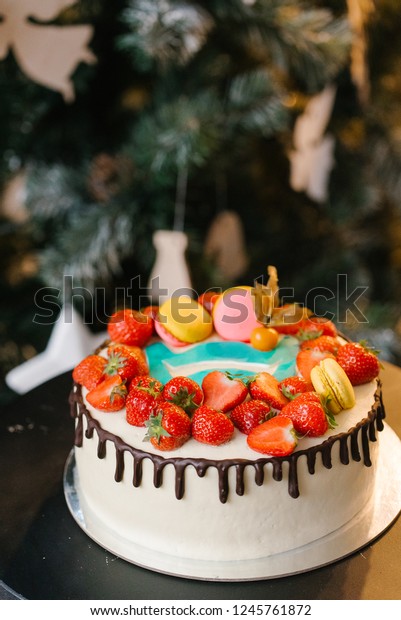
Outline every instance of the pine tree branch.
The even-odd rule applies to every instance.
[[[317,9],[309,4],[295,0],[257,0],[250,4],[242,2],[228,3],[223,0],[214,0],[209,7],[210,12],[224,29],[231,32],[236,41],[241,44],[246,55],[274,67],[284,76],[293,76],[307,87],[310,92],[321,89],[323,85],[334,78],[347,60],[351,41],[351,33],[346,19],[334,18],[331,12],[325,9]]]
[[[162,68],[175,63],[185,64],[196,54],[205,42],[207,35],[213,24],[211,19],[204,9],[194,3],[176,2],[169,0],[160,0],[156,2],[145,0],[130,0],[127,8],[122,14],[122,21],[129,28],[130,32],[119,37],[118,42],[118,47],[129,52],[137,63],[137,68],[145,71],[150,69],[155,65]]]
[[[366,155],[375,174],[381,186],[389,198],[400,211],[401,208],[400,204],[401,186],[401,143],[392,139],[384,127],[376,125],[369,135],[366,146]]]
[[[274,82],[266,69],[262,68],[234,77],[229,86],[226,105],[228,114],[227,124],[230,129],[230,138],[238,130],[249,133],[255,133],[267,137],[276,132],[280,132],[288,126],[289,114],[284,102],[287,94],[278,83]]]
[[[69,220],[67,227],[60,228],[56,231],[53,245],[47,247],[40,255],[40,270],[42,278],[51,286],[59,287],[63,276],[67,275],[72,276],[75,286],[82,286],[92,291],[98,282],[108,282],[111,277],[119,274],[121,262],[124,258],[134,253],[136,234],[134,223],[136,219],[134,209],[122,211],[118,205],[114,210],[110,208],[102,213],[98,205],[81,205],[79,209]]]
[[[283,68],[294,72],[298,79],[305,83],[309,91],[319,90],[326,82],[333,80],[347,61],[351,42],[351,35],[346,19],[334,19],[331,13],[326,10],[299,10],[295,10],[291,7],[282,6],[278,11],[276,26],[269,34],[269,39],[274,41],[274,46],[278,51],[280,57],[285,59]],[[273,57],[275,51],[272,47]]]
[[[119,272],[121,261],[134,253],[136,237],[139,231],[136,200],[132,193],[123,188],[106,202],[97,203],[93,201],[86,186],[87,178],[82,172],[62,165],[46,166],[43,164],[29,167],[26,204],[31,214],[30,226],[40,246],[44,236],[52,241],[43,248],[39,247],[40,275],[47,284],[54,286],[60,286],[63,275],[72,275],[77,284],[92,289],[98,281],[108,281],[111,276]]]
[[[55,219],[64,219],[64,216],[82,201],[82,193],[85,189],[82,185],[82,177],[79,171],[60,165],[55,165],[49,166],[42,163],[34,165],[33,163],[27,166],[26,174],[27,182],[27,206],[35,222],[40,226],[45,222]]]
[[[182,96],[172,102],[156,105],[154,109],[140,118],[133,132],[131,143],[128,148],[131,155],[142,168],[153,174],[165,174],[168,181],[174,184],[178,169],[195,167],[203,165],[219,143],[219,139],[222,111],[221,104],[218,97],[213,96],[211,92],[204,92],[192,99]]]

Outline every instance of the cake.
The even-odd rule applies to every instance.
[[[234,291],[246,300],[248,329],[229,321],[229,330],[219,324],[222,312],[215,312],[225,293],[189,302],[183,325],[194,307],[200,318],[200,333],[195,326],[185,342],[185,329],[170,324],[172,302],[161,308],[148,307],[139,321],[138,314],[128,310],[129,316],[136,320],[134,341],[130,340],[127,315],[116,314],[109,324],[110,340],[88,358],[96,358],[97,368],[91,366],[89,387],[85,387],[80,371],[88,365],[86,360],[74,369],[74,385],[70,396],[71,412],[75,420],[75,444],[76,482],[83,511],[94,515],[105,531],[115,532],[121,539],[160,555],[200,562],[233,562],[254,560],[301,549],[349,523],[370,504],[377,481],[378,433],[383,427],[384,412],[377,357],[355,344],[363,362],[346,354],[347,343],[330,321],[323,322],[296,308],[291,321],[282,319],[289,312],[278,305],[276,290],[264,287],[260,290],[243,287]],[[183,414],[191,420],[175,443],[167,429],[152,438],[150,418],[164,420],[165,387],[173,380],[184,378],[194,381],[202,393]],[[133,393],[141,390],[148,396],[149,383],[159,386],[151,414],[137,425],[132,423]],[[106,377],[104,363],[123,347],[130,347],[139,375],[126,379],[121,371],[125,364]],[[299,429],[296,409],[304,399],[303,409],[323,408],[326,421],[321,433]],[[204,441],[205,409],[221,416],[226,435],[221,441]],[[108,381],[117,385],[115,411],[100,409],[90,392],[105,388]],[[228,407],[224,384],[208,393],[208,381],[215,381],[214,373],[247,394]],[[283,402],[264,401],[256,377],[273,382]],[[240,415],[246,403],[261,409],[260,417],[248,427],[241,427]],[[260,302],[259,293],[269,291],[267,318],[258,316],[258,303],[248,307],[250,295]],[[261,329],[270,330],[275,342],[261,346],[254,336]],[[343,373],[334,388],[327,380],[332,366]],[[292,387],[300,378],[306,391],[299,395]],[[306,341],[301,339],[305,326],[313,328]],[[338,386],[345,400],[332,401]],[[304,361],[313,357],[314,372]],[[137,340],[144,324],[146,334]],[[330,338],[335,348],[328,352]]]

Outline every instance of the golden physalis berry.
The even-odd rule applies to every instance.
[[[278,332],[273,328],[265,327],[261,326],[254,329],[251,334],[250,342],[253,347],[261,351],[269,351],[273,349],[277,346],[279,338]]]

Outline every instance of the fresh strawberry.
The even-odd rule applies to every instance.
[[[162,399],[162,385],[157,380],[146,377],[141,377],[137,385],[131,385],[128,394],[126,401],[126,419],[128,423],[134,426],[144,426],[146,422],[159,404]],[[148,385],[146,388],[144,385],[145,381]]]
[[[214,305],[216,301],[220,295],[218,292],[209,290],[201,294],[198,298],[198,302],[203,305],[208,312],[211,313],[213,309]]]
[[[151,388],[153,391],[162,393],[163,388],[163,384],[156,379],[148,375],[140,375],[132,378],[129,384],[129,392],[133,388],[137,387],[144,388]]]
[[[269,406],[266,402],[259,400],[248,400],[237,406],[231,411],[230,418],[236,427],[243,433],[248,435],[253,428],[264,422],[273,415]]]
[[[156,335],[155,325],[155,321],[157,318],[159,310],[159,306],[155,305],[148,305],[140,310],[141,313],[151,318],[153,327],[152,333]]]
[[[202,388],[204,395],[204,404],[211,408],[219,411],[226,412],[232,409],[244,401],[248,394],[248,389],[242,380],[222,371],[216,370],[207,374],[202,381]]]
[[[292,335],[302,339],[316,337],[323,335],[329,335],[333,337],[337,335],[337,329],[335,325],[331,320],[320,317],[313,316],[305,318],[293,323],[285,323],[281,325],[273,325],[276,330],[281,334]]]
[[[258,452],[274,456],[287,456],[293,452],[297,444],[297,437],[291,419],[281,415],[270,419],[254,428],[247,437],[247,442],[250,448]]]
[[[145,314],[147,316],[151,317],[152,319],[156,319],[159,311],[159,306],[155,305],[149,305],[141,309],[141,313]]]
[[[325,351],[321,351],[317,349],[307,349],[305,350],[300,350],[296,357],[296,363],[297,369],[300,375],[308,382],[310,382],[310,375],[312,368],[318,364],[322,359],[331,358],[335,359],[335,357],[332,353]]]
[[[303,436],[316,437],[323,435],[334,422],[331,422],[332,418],[329,418],[317,394],[313,392],[307,392],[298,396],[283,408],[279,415],[289,418],[292,420],[296,432]]]
[[[107,364],[107,360],[103,357],[99,355],[89,355],[82,360],[73,370],[72,375],[75,382],[90,390],[97,386],[103,379],[104,370]]]
[[[107,352],[109,357],[109,361],[108,363],[109,369],[108,374],[113,374],[117,366],[117,371],[123,378],[130,379],[135,376],[140,375],[149,375],[149,369],[146,357],[144,351],[139,347],[112,343],[108,348]]]
[[[192,419],[192,437],[199,442],[211,445],[216,446],[226,443],[231,439],[234,432],[234,424],[225,414],[220,411],[215,410],[203,403],[195,412]]]
[[[312,316],[302,320],[297,333],[297,337],[303,340],[307,338],[311,338],[318,337],[321,335],[328,335],[334,337],[337,335],[337,329],[334,323],[330,320],[323,317]]]
[[[380,369],[380,363],[375,353],[371,350],[363,343],[346,343],[339,348],[337,356],[337,362],[343,369],[347,375],[352,385],[358,385],[369,382],[379,376]]]
[[[192,414],[197,407],[202,404],[204,396],[201,387],[195,381],[190,378],[182,376],[171,378],[165,385],[162,394],[165,400],[170,401],[179,406],[188,414]]]
[[[191,422],[189,416],[185,413],[183,409],[172,403],[165,401],[160,401],[152,414],[145,424],[148,430],[145,439],[150,441],[154,447],[164,451],[169,451],[177,449],[189,439],[191,430]]]
[[[300,326],[302,320],[308,317],[311,313],[308,309],[298,304],[289,303],[274,308],[271,325],[277,331],[281,334],[286,335],[291,335],[295,336]],[[267,313],[270,313],[269,309]]]
[[[124,345],[117,345],[114,347],[109,347],[111,350],[104,372],[107,375],[111,376],[118,373],[124,380],[129,380],[136,376],[145,375],[149,373],[145,355],[139,347],[128,347]]]
[[[291,322],[285,323],[272,323],[272,325],[276,331],[280,334],[284,335],[293,336],[295,337],[300,329],[301,329],[302,321],[297,321],[292,323]]]
[[[314,390],[313,385],[302,377],[296,376],[290,376],[279,382],[278,386],[280,390],[285,397],[290,400],[294,399],[297,395]]]
[[[249,383],[249,390],[253,399],[262,400],[268,403],[272,409],[279,411],[287,404],[288,400],[283,394],[279,388],[279,382],[272,374],[265,372],[261,372]]]
[[[322,335],[315,338],[308,338],[302,341],[300,345],[300,350],[311,349],[323,351],[327,351],[336,356],[340,344],[337,338],[333,336],[326,335]]]
[[[91,390],[88,393],[86,398],[90,405],[102,411],[113,412],[123,409],[126,399],[127,389],[123,381],[119,375],[114,375],[116,376],[107,377]]]
[[[112,315],[108,323],[107,328],[110,339],[114,342],[134,346],[143,347],[152,336],[154,324],[153,319],[149,316],[137,311],[128,309],[119,310]]]

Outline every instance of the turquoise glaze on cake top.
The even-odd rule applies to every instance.
[[[247,376],[251,376],[263,371],[270,372],[279,380],[295,374],[295,358],[299,348],[298,340],[287,336],[281,339],[277,347],[271,351],[265,352],[258,351],[249,344],[241,342],[209,340],[183,348],[170,348],[161,342],[155,342],[146,347],[146,352],[151,376],[159,380],[164,384],[174,376],[187,376],[200,383],[205,375],[214,370],[228,371]]]

